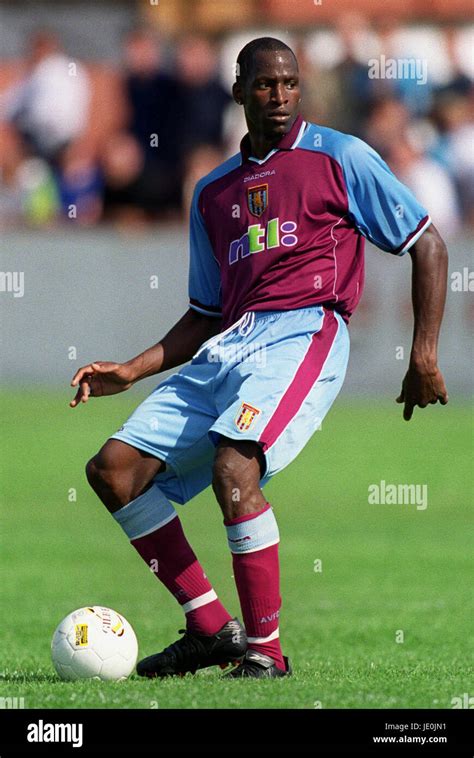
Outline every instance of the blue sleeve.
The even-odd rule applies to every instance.
[[[198,203],[202,186],[199,182],[195,189],[192,202],[190,216],[190,257],[189,280],[189,291],[190,307],[199,312],[210,316],[221,317],[221,279],[219,267],[212,248]]]
[[[402,256],[416,241],[431,222],[428,212],[416,199],[410,190],[399,181],[379,155],[363,141],[353,137],[341,154],[341,160],[349,202],[349,212],[356,226],[364,236],[382,250]]]

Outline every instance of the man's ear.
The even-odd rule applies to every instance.
[[[235,82],[233,85],[232,89],[232,93],[234,101],[238,104],[241,105],[243,104],[243,98],[242,87],[240,83],[241,82]]]

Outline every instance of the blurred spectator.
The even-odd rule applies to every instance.
[[[157,170],[153,162],[146,159],[144,151],[133,135],[125,132],[112,134],[104,143],[101,154],[101,165],[104,181],[104,215],[107,220],[120,221],[130,220],[142,222],[156,220],[158,211],[163,209],[156,200],[164,197],[169,179],[165,172]]]
[[[300,77],[300,84],[302,96],[302,113],[306,120],[335,128],[332,122],[338,107],[337,101],[338,95],[338,77],[333,68],[320,66],[316,60],[312,60],[304,41],[300,39],[295,46],[295,52],[298,62]]]
[[[52,162],[56,160],[63,149],[82,133],[87,121],[89,100],[89,84],[87,75],[81,65],[67,57],[62,51],[56,35],[47,31],[40,31],[33,35],[28,45],[29,55],[26,75],[20,83],[6,92],[3,105],[5,118],[15,125],[31,153]]]
[[[378,152],[385,158],[390,150],[392,145],[403,135],[409,123],[410,115],[405,106],[398,100],[393,97],[387,96],[372,101],[369,108],[362,132],[362,137]]]
[[[451,66],[451,70],[448,82],[445,85],[438,88],[437,94],[451,93],[466,97],[473,94],[473,81],[461,70],[459,56],[457,46],[457,34],[458,30],[455,26],[446,28],[444,37],[447,56]]]
[[[106,219],[116,219],[123,213],[144,202],[140,192],[140,181],[144,167],[144,153],[138,142],[132,135],[122,132],[113,135],[105,141],[101,155],[101,166],[104,178],[104,210]],[[144,217],[143,209],[139,215]]]
[[[474,124],[472,119],[470,123],[466,122],[452,133],[451,138],[450,150],[454,175],[460,198],[465,221],[474,231]]]
[[[161,69],[163,53],[161,45],[152,33],[143,29],[135,29],[126,38],[124,47],[125,63],[125,83],[130,112],[129,128],[145,152],[156,152],[156,148],[151,145],[151,135],[158,134],[160,144],[166,148],[165,158],[174,152],[176,157],[176,141],[173,137],[175,128],[174,117],[177,96],[175,80]]]
[[[8,226],[14,226],[22,221],[22,201],[17,179],[18,169],[25,157],[23,144],[18,134],[10,125],[2,124],[0,128],[0,225],[2,229]]]
[[[155,172],[160,176],[153,182],[154,200],[146,202],[149,209],[159,211],[170,207],[175,208],[179,207],[181,200],[182,165],[181,148],[176,135],[176,114],[178,107],[178,96],[176,80],[162,70],[162,47],[154,35],[146,29],[135,29],[129,33],[125,40],[124,50],[125,60],[125,87],[130,109],[129,129],[143,152],[143,169],[144,175],[142,184],[149,183],[151,174]]]
[[[177,134],[184,155],[199,145],[206,144],[221,146],[223,142],[223,128],[224,112],[232,98],[222,85],[217,75],[217,53],[211,42],[203,37],[191,36],[182,39],[178,45],[176,55],[176,74],[178,82],[179,101],[175,115]]]
[[[397,177],[411,189],[421,204],[429,210],[429,214],[443,237],[448,238],[459,231],[460,221],[459,207],[454,183],[449,174],[442,166],[423,153],[416,145],[414,139],[410,139],[409,134],[401,135],[393,141],[387,156],[387,161]]]
[[[399,100],[407,109],[412,116],[420,116],[426,113],[431,106],[432,102],[434,66],[432,48],[436,41],[436,30],[422,28],[418,29],[409,29],[402,27],[401,22],[392,16],[381,16],[378,21],[376,29],[379,40],[380,51],[386,63],[390,61],[396,62],[397,66],[403,64],[402,75],[397,70],[397,76],[393,78],[382,78],[374,81],[374,94],[378,96],[393,97]]]
[[[223,116],[223,131],[224,153],[224,160],[234,155],[239,151],[242,138],[247,131],[247,126],[243,107],[238,105],[232,101],[227,107]]]
[[[467,224],[474,228],[474,98],[461,95],[453,88],[448,87],[437,96],[433,113],[433,120],[438,129],[439,136],[431,151],[431,155],[450,172],[454,179],[459,194],[464,218]]]
[[[225,116],[233,97],[224,88],[219,79],[217,69],[218,60],[217,53],[211,42],[203,37],[190,35],[181,39],[177,47],[175,59],[177,94],[177,101],[173,115],[175,126],[174,138],[181,152],[180,165],[183,172],[182,180],[183,186],[182,206],[185,213],[189,211],[190,195],[197,180],[210,171],[224,159],[223,147],[225,140]]]
[[[103,202],[102,204],[103,183],[99,168],[88,144],[85,140],[80,140],[67,147],[61,158],[58,174],[58,188],[63,218],[76,219],[78,224],[88,226],[97,223],[102,218]]]
[[[59,209],[59,197],[54,175],[49,165],[42,157],[29,157],[22,162],[18,169],[16,178],[22,201],[22,208],[24,217],[27,223],[33,225],[44,225],[54,223]]]
[[[370,79],[368,75],[368,60],[371,56],[371,47],[373,43],[367,21],[363,16],[355,12],[344,14],[340,17],[337,24],[337,30],[343,45],[343,60],[336,64],[333,70],[335,77],[334,89],[336,96],[332,102],[332,111],[328,115],[330,126],[338,130],[361,136],[361,125],[366,113],[368,105],[374,95],[377,80]]]
[[[53,223],[59,208],[59,199],[53,174],[47,163],[41,158],[28,156],[20,136],[12,129],[8,125],[4,125],[1,130],[0,173],[1,180],[0,189],[0,226],[4,228],[15,225],[22,221],[32,225],[41,225]]]

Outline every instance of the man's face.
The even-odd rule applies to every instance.
[[[276,141],[290,130],[297,116],[300,99],[299,77],[296,61],[292,54],[287,51],[262,51],[257,53],[254,60],[253,70],[249,74],[245,82],[234,85],[234,98],[243,104],[249,129],[259,133],[270,141]]]

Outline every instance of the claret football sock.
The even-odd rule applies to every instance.
[[[130,539],[131,543],[156,576],[176,598],[185,613],[187,630],[202,635],[213,635],[219,630],[232,618],[221,603],[212,587],[185,536],[176,510],[157,485],[153,485],[137,498],[114,513],[114,517]]]
[[[279,615],[281,603],[279,588],[279,561],[278,554],[279,530],[271,507],[268,503],[263,509],[255,513],[224,522],[226,527],[229,546],[232,553],[234,576],[238,592],[248,640],[248,649],[273,658],[278,668],[285,670],[285,666],[279,640]]]

